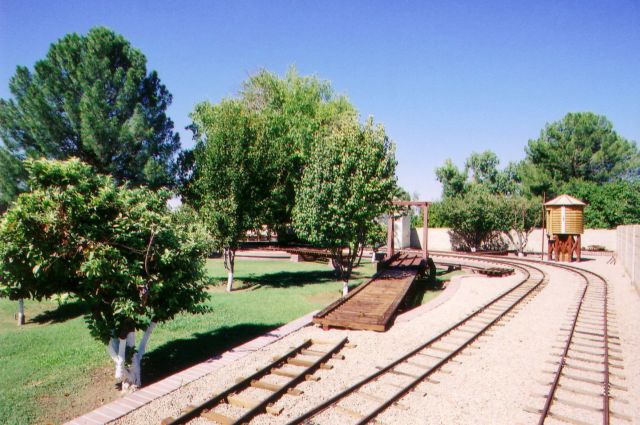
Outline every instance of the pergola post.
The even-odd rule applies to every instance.
[[[423,219],[423,234],[422,253],[423,259],[427,260],[428,256],[428,228],[429,204],[422,205]]]
[[[392,202],[393,205],[411,207],[421,207],[423,214],[423,221],[422,242],[421,249],[423,258],[427,261],[428,257],[428,210],[430,203],[425,201],[402,201],[398,200]],[[390,258],[394,253],[394,227],[393,225],[394,221],[393,215],[390,215],[388,224],[387,245],[387,254]]]
[[[387,258],[391,258],[394,254],[394,217],[393,213],[390,213],[388,221],[387,244]]]

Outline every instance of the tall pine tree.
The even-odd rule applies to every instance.
[[[92,28],[87,35],[69,34],[51,45],[46,57],[36,63],[33,70],[20,65],[9,83],[12,99],[0,99],[0,205],[0,209],[25,187],[22,160],[31,157],[62,159],[74,156],[91,165],[100,173],[110,174],[119,182],[127,181],[134,185],[144,184],[154,188],[173,184],[175,172],[175,154],[180,149],[179,137],[173,130],[173,123],[165,113],[173,98],[154,71],[147,73],[145,56],[123,37],[106,28]]]

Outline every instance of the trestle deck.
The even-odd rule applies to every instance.
[[[426,264],[422,257],[413,253],[400,253],[387,263],[386,267],[379,272],[370,280],[361,285],[349,294],[330,305],[314,317],[314,323],[320,324],[326,329],[333,327],[381,331],[387,330],[417,276],[425,271]]]

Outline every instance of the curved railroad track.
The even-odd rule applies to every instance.
[[[455,357],[459,355],[500,321],[514,312],[525,302],[529,301],[543,286],[546,281],[546,275],[543,270],[535,266],[506,261],[500,263],[518,269],[524,277],[513,287],[495,298],[437,336],[421,344],[417,347],[374,373],[328,399],[291,421],[288,425],[307,423],[313,423],[313,418],[323,415],[330,410],[346,417],[339,423],[347,423],[351,419],[356,424],[375,422],[375,418],[392,405],[397,405],[400,399],[421,383],[430,380],[430,376],[439,371],[447,364],[455,361]],[[340,403],[352,397],[359,397],[375,403],[376,407],[365,414],[343,407]],[[385,385],[395,387],[392,396],[384,398],[379,396],[372,390],[367,391],[369,387],[374,388],[378,385]],[[402,385],[390,383],[401,378],[405,378],[410,381]],[[481,268],[470,263],[469,267]]]
[[[632,419],[616,409],[615,404],[628,405],[622,396],[626,389],[623,385],[621,347],[620,339],[615,329],[615,315],[611,310],[612,298],[607,280],[599,274],[574,266],[528,259],[473,255],[464,255],[447,252],[431,252],[435,259],[453,259],[464,268],[480,271],[496,265],[517,270],[523,275],[517,284],[435,337],[423,343],[404,355],[310,409],[287,424],[313,424],[317,421],[328,423],[376,423],[379,415],[391,407],[407,409],[400,400],[423,382],[437,383],[431,376],[447,365],[457,363],[455,357],[465,353],[481,336],[490,334],[491,329],[506,318],[511,317],[543,288],[548,279],[547,272],[540,266],[560,268],[576,275],[582,280],[570,308],[549,361],[550,370],[541,371],[543,390],[532,395],[532,407],[525,408],[539,424],[564,423],[579,425],[628,421]],[[233,419],[218,415],[201,415],[216,403],[238,403],[233,391],[215,396],[217,400],[204,403],[198,409],[190,408],[172,423],[184,423],[197,416],[221,423],[245,423],[253,414]],[[260,403],[260,411],[273,413],[271,405],[281,394],[296,392],[294,384],[279,388],[272,388],[274,394],[268,403]],[[364,413],[344,407],[362,399],[375,406]],[[324,362],[336,352],[333,348],[326,351],[312,353],[323,358],[314,367]],[[240,386],[256,386],[256,376],[238,382]],[[384,397],[377,390],[386,385],[388,397]],[[287,363],[286,356],[275,361]],[[272,364],[263,371],[274,370]],[[330,421],[322,420],[327,414]],[[314,351],[306,348],[308,355]]]
[[[571,272],[582,278],[583,284],[576,296],[571,308],[567,312],[567,318],[558,337],[560,344],[554,346],[553,360],[546,361],[554,368],[542,371],[551,378],[541,383],[547,388],[546,392],[532,394],[534,398],[543,400],[542,408],[530,407],[524,408],[527,412],[538,415],[538,425],[546,424],[551,419],[562,422],[578,425],[586,425],[600,423],[608,425],[612,418],[630,423],[632,418],[613,409],[611,404],[629,405],[622,394],[628,390],[620,383],[626,379],[619,371],[623,369],[620,339],[615,329],[615,315],[610,308],[612,297],[607,279],[598,273],[566,264],[519,258],[511,261],[530,264],[542,264]],[[442,253],[450,258],[456,254]],[[498,263],[501,259],[494,259]]]

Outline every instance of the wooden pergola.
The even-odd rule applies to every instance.
[[[393,205],[404,206],[412,206],[421,207],[423,214],[423,230],[422,257],[426,260],[428,257],[428,211],[430,202],[422,201],[393,201]],[[390,214],[388,222],[387,247],[387,258],[391,258],[394,254],[394,215]]]

